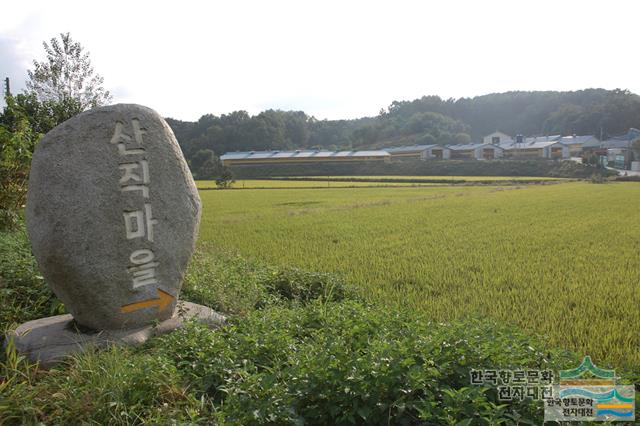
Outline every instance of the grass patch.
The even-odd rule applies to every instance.
[[[31,248],[27,238],[25,229],[23,224],[15,231],[0,231],[0,330],[4,331],[10,326],[42,317],[64,313],[64,307],[45,284],[43,279],[38,270],[36,262],[31,253]]]
[[[190,301],[208,306],[220,312],[235,315],[243,315],[255,309],[277,304],[299,305],[317,299],[328,301],[337,301],[354,297],[355,291],[339,277],[332,274],[311,272],[292,267],[272,267],[256,261],[249,261],[241,256],[219,251],[210,246],[207,250],[200,248],[195,254],[190,263],[183,286],[181,298]]]

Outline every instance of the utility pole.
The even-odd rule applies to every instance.
[[[9,77],[6,77],[5,80],[5,96],[9,96],[11,95],[10,90],[10,81]]]

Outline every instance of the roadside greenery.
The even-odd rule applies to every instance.
[[[484,176],[488,177],[499,176],[526,177],[583,178],[588,178],[593,174],[600,174],[605,175],[614,173],[602,168],[580,164],[570,161],[560,161],[540,159],[528,160],[494,160],[488,161],[466,160],[450,160],[436,161],[407,160],[402,162],[382,163],[368,162],[364,163],[342,164],[327,163],[323,164],[272,164],[241,166],[233,166],[233,171],[238,179],[244,179],[274,177],[290,177],[365,176],[432,176]]]
[[[11,96],[5,96],[7,105],[0,117],[0,230],[15,227],[19,222],[21,209],[25,202],[29,170],[32,154],[36,144],[41,136],[34,128],[24,107],[19,101],[25,97],[15,99]]]
[[[200,251],[190,266],[182,297],[229,313],[229,325],[214,331],[196,323],[137,348],[115,347],[100,351],[90,350],[47,372],[39,370],[17,354],[10,341],[0,359],[0,424],[168,424],[289,424],[293,425],[354,424],[539,424],[542,404],[529,401],[508,404],[499,402],[494,388],[469,386],[470,368],[552,368],[576,364],[577,358],[513,327],[485,321],[434,323],[416,311],[369,305],[358,299],[341,278],[330,274],[320,274],[287,267],[273,267],[214,251]],[[1,236],[0,245],[3,305],[24,294],[12,315],[3,315],[1,327],[57,312],[59,306],[39,277],[23,230]]]
[[[46,61],[33,61],[34,69],[28,71],[27,91],[14,96],[10,93],[5,93],[6,106],[0,114],[0,230],[13,228],[19,223],[21,211],[25,201],[31,158],[37,143],[44,134],[62,122],[85,110],[106,104],[111,101],[111,95],[102,86],[104,79],[94,72],[89,56],[79,42],[73,40],[69,33],[60,34],[60,40],[52,38],[49,44],[44,41],[43,46],[47,56]]]
[[[17,230],[11,232],[5,231],[0,231],[0,331],[4,331],[9,327],[26,321],[60,313],[63,313],[63,307],[43,281],[31,252],[24,226],[20,226]]]

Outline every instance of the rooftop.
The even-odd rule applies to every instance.
[[[408,146],[403,146],[384,148],[382,149],[390,153],[414,152],[419,151],[423,151],[435,146],[437,145],[406,145]]]
[[[589,148],[630,148],[632,143],[640,139],[640,130],[634,128],[630,128],[628,132],[624,135],[617,136],[610,138],[606,140],[600,141],[596,139],[592,141],[587,142],[582,146]]]
[[[598,139],[593,135],[574,135],[572,136],[565,136],[561,137],[558,141],[559,142],[566,145],[575,144],[595,143],[599,143]]]
[[[547,147],[559,143],[555,140],[547,141],[541,140],[536,141],[527,142],[519,143],[513,142],[501,143],[499,146],[503,149],[507,150],[518,149],[542,149]]]
[[[469,144],[455,144],[447,145],[446,147],[450,149],[455,151],[462,150],[472,150],[477,149],[483,147],[502,148],[501,143],[501,145],[497,145],[481,143],[471,143]]]
[[[296,150],[294,151],[258,151],[236,152],[228,152],[221,156],[221,160],[261,159],[305,158],[335,158],[358,157],[385,157],[391,155],[386,151],[381,150],[359,151],[331,151],[309,150]]]
[[[549,142],[557,142],[563,136],[559,135],[552,135],[550,136],[539,136],[529,137],[525,138],[525,143]]]

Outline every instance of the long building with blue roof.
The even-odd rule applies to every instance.
[[[389,161],[391,156],[387,151],[379,150],[346,151],[304,150],[296,150],[292,151],[260,151],[232,152],[226,153],[220,157],[223,165],[229,166],[263,164],[292,164],[315,163],[334,163],[384,161]]]

